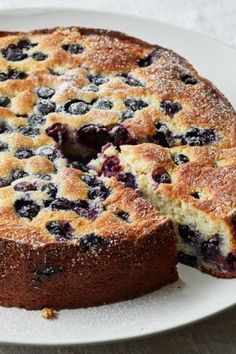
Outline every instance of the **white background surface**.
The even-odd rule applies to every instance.
[[[163,21],[172,23],[196,30],[223,41],[232,46],[236,47],[236,0],[230,0],[135,0],[78,0],[56,1],[38,0],[34,2],[27,0],[0,0],[0,9],[5,8],[33,6],[66,6],[73,5],[78,7],[120,12],[134,14],[159,19]],[[0,347],[0,354],[32,353],[39,354],[98,354],[102,353],[107,354],[112,354],[116,353],[121,354],[138,354],[161,353],[159,354],[178,353],[184,354],[199,353],[203,354],[214,353],[236,353],[236,309],[227,312],[214,318],[181,330],[143,340],[99,346],[75,348],[50,348]]]

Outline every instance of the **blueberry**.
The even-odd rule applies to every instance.
[[[11,181],[7,179],[4,178],[0,178],[0,188],[5,187],[10,185]]]
[[[127,222],[129,219],[129,215],[130,217],[129,213],[128,213],[124,211],[121,211],[115,214],[121,219]]]
[[[37,106],[38,110],[41,114],[46,115],[52,112],[55,112],[56,108],[56,104],[53,102],[49,100],[44,99],[40,99],[39,101],[38,99]]]
[[[98,99],[94,105],[94,108],[102,110],[109,110],[113,108],[113,104],[110,100],[106,99]]]
[[[57,198],[52,202],[50,206],[52,210],[71,210],[72,205],[71,201],[67,200],[69,199],[64,198],[60,197],[62,198]]]
[[[79,200],[75,202],[74,201],[72,207],[73,209],[79,216],[87,218],[91,220],[95,220],[100,213],[104,210],[103,206],[100,204],[90,204],[85,200]]]
[[[193,267],[197,267],[197,257],[193,255],[189,255],[184,253],[180,251],[178,254],[178,259],[180,263]]]
[[[9,106],[11,102],[9,98],[5,96],[0,96],[0,107],[7,107]]]
[[[84,87],[83,89],[84,91],[93,92],[98,92],[99,90],[99,89],[96,85],[92,84],[89,85]]]
[[[98,150],[109,141],[110,138],[109,133],[106,127],[101,125],[90,124],[84,126],[77,131],[77,139],[78,143],[91,148],[91,147],[97,150]]]
[[[84,47],[82,45],[78,44],[64,44],[63,43],[62,48],[67,51],[71,54],[80,54],[84,51]]]
[[[136,79],[129,75],[125,74],[123,74],[122,77],[124,78],[124,82],[130,86],[136,86],[134,87],[141,86],[142,88],[143,84],[140,81]]]
[[[47,146],[49,147],[45,147],[41,148],[39,152],[38,153],[39,155],[47,157],[49,160],[54,161],[55,159],[60,157],[60,156],[59,152],[55,149],[51,148],[53,147]]]
[[[45,180],[51,180],[51,176],[49,174],[45,173],[41,173],[36,176],[39,178]]]
[[[46,59],[47,59],[48,55],[41,52],[35,52],[32,54],[32,58],[36,61],[42,61]]]
[[[90,75],[88,76],[88,80],[93,84],[97,86],[99,86],[107,82],[108,80],[108,79],[98,74],[96,75]]]
[[[37,190],[37,186],[36,183],[28,183],[30,182],[23,181],[18,183],[14,186],[14,190],[23,192],[32,191],[33,191]]]
[[[75,160],[70,162],[69,163],[69,167],[76,169],[79,169],[81,171],[86,172],[88,171],[87,167],[83,164],[83,162]]]
[[[28,173],[23,170],[19,169],[15,169],[17,170],[12,171],[11,176],[11,180],[14,181],[21,178],[28,176]]]
[[[33,153],[31,149],[22,147],[23,148],[20,148],[16,151],[14,156],[19,159],[27,159],[33,156]]]
[[[0,152],[2,152],[8,150],[8,144],[3,142],[0,142]]]
[[[167,171],[166,171],[161,168],[156,168],[152,173],[152,177],[154,181],[158,184],[163,183],[167,184],[171,183],[171,178]]]
[[[147,56],[143,58],[141,58],[138,62],[139,67],[147,67],[151,65],[154,61],[155,57],[156,57],[155,52],[150,53],[148,56]]]
[[[188,73],[182,73],[180,76],[181,81],[185,83],[186,84],[194,85],[197,84],[198,81],[190,74]]]
[[[22,133],[24,135],[33,137],[34,136],[39,135],[40,131],[38,128],[30,126],[24,126],[19,128],[20,133]]]
[[[32,43],[27,39],[23,39],[21,40],[17,43],[17,47],[22,49],[26,49],[27,50],[37,45],[37,43]]]
[[[13,80],[19,79],[20,80],[26,79],[27,75],[23,72],[15,69],[11,70],[10,70],[8,74],[8,79]]]
[[[47,183],[49,184],[45,184],[42,188],[41,190],[48,194],[51,199],[54,199],[56,196],[58,189],[57,191],[57,186],[53,183]]]
[[[215,131],[213,128],[206,129],[202,128],[192,128],[186,133],[185,138],[188,145],[193,146],[202,146],[212,144],[216,142],[217,138]]]
[[[86,173],[81,177],[81,180],[86,183],[89,187],[95,187],[100,185],[100,181],[96,178],[97,177]]]
[[[216,258],[219,254],[219,241],[217,236],[213,236],[212,238],[206,241],[203,241],[201,245],[201,251],[202,255],[205,260],[212,260]]]
[[[1,82],[4,81],[8,80],[8,73],[4,72],[0,72],[0,80]]]
[[[113,129],[110,135],[110,140],[115,146],[119,146],[125,144],[134,144],[136,143],[136,139],[133,138],[130,134],[128,130],[124,126],[120,125]]]
[[[30,219],[33,219],[38,214],[40,210],[40,206],[31,200],[20,199],[16,201],[14,205],[16,213],[20,216],[23,217]]]
[[[129,188],[136,189],[137,187],[135,178],[133,174],[128,172],[127,173],[123,173],[121,174],[117,177],[119,181],[120,181],[125,184],[125,186]]]
[[[7,124],[5,121],[0,121],[0,134],[6,133],[10,133],[12,130]]]
[[[60,123],[55,123],[50,127],[46,129],[46,131],[47,135],[51,137],[57,142],[61,144],[67,140],[67,131],[66,126]]]
[[[200,199],[200,194],[197,192],[193,192],[195,193],[191,193],[191,196],[195,199]]]
[[[91,248],[95,246],[105,246],[109,244],[109,241],[101,237],[96,235],[95,233],[91,233],[86,235],[81,238],[80,239],[80,244],[79,242],[80,249],[82,252],[86,252],[87,251]]]
[[[108,177],[115,176],[116,176],[120,173],[121,169],[119,158],[115,156],[110,156],[112,157],[105,158],[107,159],[103,162],[101,170],[101,174]]]
[[[66,112],[75,115],[83,115],[87,113],[90,109],[90,105],[87,103],[81,100],[73,100],[71,101],[66,103],[64,108]]]
[[[93,200],[97,198],[104,200],[108,197],[110,193],[109,191],[101,181],[100,185],[89,190],[88,194],[88,198]]]
[[[36,90],[38,91],[36,91],[39,98],[48,99],[52,97],[55,93],[55,90],[52,88],[45,87],[41,87]]]
[[[25,59],[29,56],[25,53],[24,54],[22,48],[20,48],[13,44],[10,44],[9,46],[1,50],[2,54],[4,58],[10,61],[20,61]]]
[[[172,134],[171,132],[165,124],[158,122],[156,126],[157,131],[156,131],[155,135],[152,136],[150,140],[161,146],[166,147],[170,147],[172,144]]]
[[[34,115],[30,117],[29,116],[28,123],[29,121],[29,125],[34,126],[41,125],[45,123],[46,121],[46,117],[45,117],[41,115]]]
[[[46,229],[52,234],[57,238],[55,239],[62,241],[66,240],[70,240],[72,238],[72,234],[73,230],[69,222],[65,221],[51,221],[46,225]]]
[[[148,106],[148,103],[147,103],[140,99],[136,99],[130,98],[124,101],[124,103],[126,107],[134,112],[138,110],[140,110]]]
[[[174,154],[171,156],[173,161],[176,165],[184,164],[189,162],[189,158],[186,155],[182,154]]]
[[[133,118],[134,116],[134,111],[133,111],[130,109],[127,110],[122,112],[121,115],[121,119],[122,121],[128,119]]]
[[[201,237],[201,234],[191,225],[179,225],[178,228],[178,232],[180,237],[184,242],[189,244],[194,245],[198,244]]]
[[[182,109],[182,107],[180,103],[169,100],[163,100],[160,104],[161,111],[166,115],[172,117]]]

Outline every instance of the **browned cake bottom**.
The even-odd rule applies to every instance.
[[[23,307],[30,310],[41,309],[45,307],[52,307],[56,309],[85,307],[93,305],[99,305],[132,298],[157,289],[177,279],[175,248],[173,240],[173,233],[169,223],[166,223],[160,230],[135,243],[131,241],[126,241],[120,244],[112,244],[108,247],[92,250],[82,254],[77,245],[60,245],[52,244],[35,249],[25,245],[21,245],[11,241],[1,240],[0,246],[1,250],[1,272],[6,275],[1,277],[0,282],[1,291],[0,296],[0,304],[8,307],[12,306]]]

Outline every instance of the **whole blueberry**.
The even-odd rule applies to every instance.
[[[28,176],[28,173],[21,169],[17,169],[13,171],[12,170],[11,176],[11,180],[14,181],[21,178]]]
[[[33,219],[38,214],[40,210],[40,206],[35,203],[35,202],[31,200],[19,199],[18,201],[17,199],[14,205],[16,213],[20,216],[23,217],[30,219]]]
[[[0,107],[7,107],[9,106],[11,102],[9,98],[5,96],[0,96]]]
[[[33,151],[31,149],[22,147],[23,148],[19,148],[15,153],[14,156],[19,159],[27,159],[33,156]]]
[[[34,191],[37,190],[37,186],[36,183],[31,183],[24,181],[22,182],[20,182],[15,185],[14,186],[14,190],[24,192],[30,191]]]
[[[198,81],[190,74],[188,73],[182,73],[180,76],[181,81],[186,84],[189,85],[187,84],[193,85],[197,84]]]
[[[109,241],[101,237],[96,235],[95,233],[91,233],[86,235],[81,238],[80,239],[80,244],[79,242],[80,249],[82,252],[86,252],[93,247],[98,246],[105,246],[109,244]]]
[[[173,161],[176,165],[184,164],[189,162],[189,158],[185,155],[180,153],[181,154],[174,154],[171,156]]]
[[[67,113],[75,115],[83,115],[87,113],[90,109],[90,105],[84,101],[80,100],[73,100],[71,101],[66,103],[64,108]]]
[[[46,115],[50,113],[55,112],[56,108],[56,106],[55,102],[53,102],[47,99],[39,99],[37,103],[37,108],[39,112],[43,115]]]
[[[35,52],[32,54],[32,58],[36,61],[45,61],[43,60],[47,59],[48,55],[44,53],[40,52]]]
[[[153,179],[157,184],[164,183],[168,184],[171,183],[171,178],[167,171],[166,171],[161,168],[156,168],[152,173],[152,177]]]
[[[9,46],[1,50],[2,54],[4,58],[10,61],[20,61],[25,59],[29,56],[25,53],[24,53],[22,48],[20,48],[13,44],[10,44]]]
[[[69,240],[72,238],[72,234],[73,230],[68,221],[51,221],[46,225],[46,229],[52,234],[56,237],[56,239],[61,241],[65,240]]]
[[[41,87],[39,88],[38,88],[36,92],[37,92],[38,97],[42,98],[43,99],[48,99],[52,97],[55,93],[55,90],[53,88],[45,87]]]
[[[160,106],[161,110],[164,114],[169,116],[172,117],[182,109],[182,107],[180,103],[179,102],[175,102],[170,100],[163,100],[162,102],[161,100]]]

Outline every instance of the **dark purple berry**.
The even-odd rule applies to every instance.
[[[216,258],[219,254],[219,239],[218,241],[217,237],[212,237],[212,238],[206,241],[203,241],[201,245],[201,253],[204,259],[207,260],[212,260]]]
[[[60,123],[55,123],[50,127],[46,129],[46,131],[47,135],[51,137],[57,142],[60,144],[64,143],[67,139],[67,131],[66,126]]]
[[[143,84],[140,81],[136,79],[129,75],[125,74],[123,74],[122,77],[124,78],[124,82],[130,86],[134,86],[136,87],[141,86],[142,88]]]
[[[163,100],[160,104],[161,111],[166,115],[172,117],[182,109],[182,107],[180,103],[179,102],[175,102],[170,100]]]
[[[202,146],[212,144],[216,142],[217,141],[217,137],[214,129],[212,128],[207,129],[201,128],[193,128],[187,132],[185,138],[188,145],[193,146]]]
[[[30,117],[29,116],[28,123],[29,121],[29,125],[34,126],[41,125],[45,123],[46,121],[46,117],[39,115],[34,115]]]
[[[107,159],[103,162],[103,164],[101,168],[101,174],[108,177],[115,176],[116,176],[120,173],[121,169],[119,158],[115,156],[112,156],[112,157],[105,158]]]
[[[0,188],[5,187],[10,185],[11,181],[5,178],[0,178]]]
[[[79,242],[80,249],[82,252],[86,252],[87,251],[91,248],[97,246],[105,246],[109,244],[109,241],[93,233],[85,235],[81,238],[80,239],[80,244]]]
[[[110,134],[110,141],[114,144],[112,145],[118,146],[126,144],[134,144],[137,142],[135,138],[132,137],[128,130],[124,126],[120,125],[119,125],[112,130]]]
[[[36,176],[39,178],[45,180],[51,180],[51,176],[49,174],[45,173],[41,173]]]
[[[142,110],[143,108],[148,107],[148,103],[147,103],[140,99],[129,98],[124,101],[124,103],[126,107],[134,112],[138,110]]]
[[[42,115],[46,115],[50,113],[55,112],[56,108],[56,104],[53,102],[49,100],[44,99],[40,99],[39,101],[38,99],[37,106],[38,110]]]
[[[163,170],[163,168],[156,168],[152,173],[152,177],[154,181],[158,184],[163,183],[167,184],[171,183],[171,178],[167,171]]]
[[[22,134],[28,136],[33,136],[31,137],[38,135],[39,135],[40,131],[38,128],[30,126],[22,126],[24,127],[20,127],[19,130]]]
[[[52,88],[45,87],[41,87],[37,89],[37,93],[38,97],[44,99],[48,99],[52,97],[55,93],[55,90]]]
[[[33,47],[37,46],[37,43],[32,43],[27,39],[23,39],[21,40],[17,43],[17,47],[22,49],[26,49],[27,50]]]
[[[66,103],[64,108],[67,113],[74,115],[83,115],[87,113],[90,109],[90,107],[89,103],[87,103],[81,100],[73,100],[71,101]]]
[[[52,210],[70,210],[72,205],[71,201],[67,200],[69,199],[63,198],[56,198],[51,204],[50,206]]]
[[[46,225],[46,229],[52,234],[57,238],[55,239],[62,241],[66,240],[70,240],[72,238],[72,234],[73,230],[68,221],[51,221]]]
[[[134,175],[132,173],[126,172],[128,173],[122,173],[117,176],[117,179],[123,183],[124,183],[126,187],[130,188],[135,189],[137,188],[136,181]]]
[[[10,44],[9,46],[1,50],[2,54],[4,58],[10,61],[20,61],[25,59],[29,56],[25,53],[24,53],[22,48],[20,48],[13,44]]]
[[[107,82],[108,80],[108,79],[98,74],[99,75],[89,75],[88,78],[91,83],[97,86],[99,86]]]
[[[14,206],[17,214],[22,217],[28,218],[29,219],[33,219],[38,214],[40,210],[40,206],[31,200],[20,199],[16,201]]]
[[[28,176],[28,173],[23,170],[19,169],[14,170],[11,174],[11,180],[14,181],[21,178]]]
[[[122,112],[121,115],[121,120],[123,121],[127,119],[133,118],[134,116],[134,111],[133,111],[130,109],[127,110]]]
[[[0,72],[0,80],[1,82],[4,81],[8,80],[9,76],[8,77],[8,73],[4,72]]]
[[[0,152],[2,152],[8,150],[8,144],[3,142],[0,142]]]
[[[88,170],[88,168],[80,161],[75,160],[70,162],[69,163],[69,167],[76,169],[78,169],[83,172],[87,172]]]
[[[94,108],[102,110],[109,110],[113,108],[113,104],[110,100],[106,99],[99,99],[95,102],[94,107]]]
[[[5,96],[0,96],[0,107],[7,107],[9,106],[11,102],[9,98]]]
[[[197,84],[198,81],[190,74],[188,73],[182,73],[180,76],[181,81],[185,83],[186,84],[194,85]]]
[[[130,217],[129,213],[128,213],[124,211],[121,211],[115,214],[121,219],[127,222],[129,221],[129,215]]]
[[[63,44],[62,47],[65,51],[67,51],[71,54],[80,54],[84,51],[84,47],[82,45],[78,44]]]
[[[189,158],[186,155],[182,154],[174,154],[171,156],[173,161],[176,165],[184,164],[189,162]]]
[[[57,192],[57,187],[56,185],[52,183],[47,183],[49,184],[45,184],[42,188],[42,192],[43,191],[48,194],[51,199],[55,199]]]
[[[201,237],[201,234],[191,225],[179,225],[178,228],[178,232],[180,237],[184,242],[189,244],[194,245],[198,244]]]
[[[173,141],[171,132],[165,124],[158,122],[156,126],[157,131],[154,136],[152,136],[150,140],[155,143],[164,147],[168,147],[172,146]]]
[[[59,152],[55,149],[51,148],[53,147],[47,146],[49,147],[44,147],[41,149],[40,149],[38,153],[39,155],[47,157],[49,160],[54,161],[55,159],[60,157],[60,156]]]
[[[138,62],[139,67],[147,67],[151,65],[154,61],[155,57],[154,52],[151,53],[147,56],[143,58],[141,58]]]
[[[17,80],[15,79],[21,80],[26,79],[27,75],[23,72],[15,69],[11,70],[10,70],[8,74],[8,79],[13,80]]]
[[[12,130],[7,124],[5,121],[0,121],[0,134],[6,133],[10,133]]]
[[[41,52],[35,52],[32,54],[32,58],[36,61],[42,61],[46,59],[47,59],[48,55]]]
[[[37,190],[37,186],[36,183],[31,183],[24,181],[22,182],[20,182],[15,185],[14,186],[14,190],[24,192],[30,191],[34,191]]]
[[[110,138],[109,133],[105,126],[92,124],[90,124],[84,126],[78,130],[77,135],[77,139],[78,143],[91,148],[91,147],[96,150],[100,150],[100,148],[108,142]]]
[[[31,149],[22,147],[23,148],[20,148],[16,151],[14,156],[19,159],[27,159],[33,156],[33,153]]]

